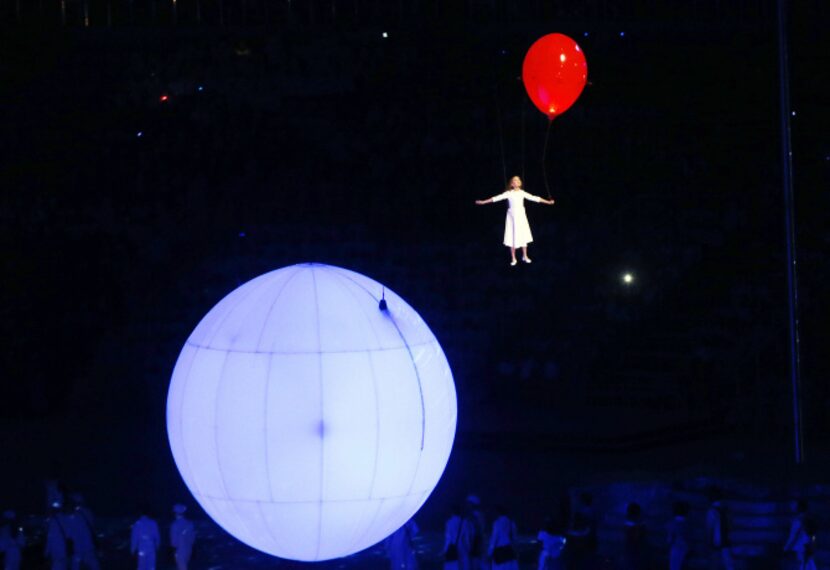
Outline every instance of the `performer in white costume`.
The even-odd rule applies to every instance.
[[[505,222],[504,245],[510,248],[511,256],[511,267],[517,264],[515,253],[516,248],[522,248],[523,262],[532,263],[527,253],[527,246],[533,239],[524,206],[524,200],[550,205],[555,204],[553,199],[548,200],[528,193],[522,188],[522,182],[520,177],[514,176],[510,181],[508,189],[502,193],[485,200],[476,200],[476,205],[483,205],[508,199],[509,205]]]
[[[174,554],[177,570],[187,570],[190,561],[195,540],[195,528],[193,522],[185,517],[186,507],[180,504],[176,504],[173,509],[176,517],[170,528],[170,540],[171,546],[175,549]]]
[[[443,551],[444,559],[443,570],[471,570],[471,548],[476,531],[474,523],[471,519],[463,517],[461,507],[453,506],[451,516],[445,523],[445,538]]]
[[[145,514],[141,514],[143,515],[133,524],[131,536],[131,553],[137,556],[138,562],[137,570],[156,570],[156,556],[160,543],[160,535],[158,525],[155,521]],[[147,509],[142,509],[142,512],[147,512]]]
[[[417,525],[413,520],[410,520],[401,527],[386,539],[386,549],[390,562],[390,566],[391,570],[418,570],[418,565],[414,543],[414,537],[418,535],[419,529]]]
[[[21,526],[14,511],[9,510],[4,512],[0,524],[0,553],[4,554],[3,570],[20,570],[22,558],[22,552],[26,544],[25,537]]]
[[[84,568],[90,570],[100,570],[96,549],[93,514],[90,509],[86,507],[83,497],[78,493],[73,493],[70,497],[72,504],[72,510],[68,516],[66,532],[73,545],[73,550],[71,558],[71,570],[77,570]]]

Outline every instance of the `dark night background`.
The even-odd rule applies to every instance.
[[[830,423],[827,298],[830,245],[830,95],[828,91],[830,4],[817,0],[792,1],[790,33],[793,163],[798,243],[802,382],[807,461],[802,469],[792,468],[792,418],[787,346],[788,324],[775,1],[765,0],[619,1],[320,1],[202,0],[179,0],[176,13],[162,0],[67,0],[63,24],[58,2],[0,0],[0,339],[0,442],[2,457],[0,504],[35,513],[43,506],[43,479],[51,474],[82,490],[98,512],[128,516],[146,498],[159,508],[188,496],[170,456],[164,420],[167,385],[180,347],[203,315],[234,287],[266,271],[305,260],[331,263],[359,271],[391,287],[421,313],[446,350],[460,395],[456,451],[423,517],[437,521],[449,501],[471,490],[511,504],[536,525],[539,499],[557,497],[569,486],[633,475],[670,481],[701,473],[778,485],[804,480],[824,482]],[[546,164],[556,207],[529,206],[534,265],[511,268],[501,238],[504,205],[476,208],[472,201],[501,192],[505,175],[523,174],[529,192],[544,195],[542,152],[547,119],[530,104],[520,80],[522,58],[533,40],[554,30],[574,37],[587,55],[590,83],[572,109],[553,123]],[[620,281],[625,270],[636,276],[630,287]]]

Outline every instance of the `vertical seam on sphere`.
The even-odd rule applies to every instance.
[[[269,432],[269,418],[268,413],[269,407],[270,385],[270,378],[272,366],[273,355],[268,355],[268,361],[266,369],[265,381],[264,410],[264,416],[263,427],[266,481],[268,489],[268,496],[272,503],[274,499],[270,475]]]
[[[458,406],[457,393],[455,387],[451,368],[447,357],[439,343],[437,343],[436,347],[438,355],[443,359],[444,369],[441,376],[446,388],[446,398],[445,396],[446,407],[453,419],[452,438],[449,439],[448,444],[447,459],[445,463],[444,469],[446,469],[446,463],[448,463],[455,437],[458,421]],[[454,411],[452,403],[455,402]]]
[[[400,329],[392,316],[390,315],[390,319],[404,343],[415,373],[420,400],[421,410],[421,437],[420,450],[423,452],[425,440],[425,405],[419,368],[415,362],[413,354],[408,342],[400,330]],[[418,463],[420,463],[421,455],[420,453],[419,456]]]
[[[317,358],[320,404],[320,423],[321,429],[325,430],[323,414],[324,409],[323,392],[322,361],[323,356],[321,352],[322,348],[320,334],[320,317],[318,293],[315,272],[315,266],[310,267],[313,286],[315,313],[315,320],[317,337],[318,353]],[[324,479],[324,472],[325,434],[324,431],[320,443],[320,476],[318,502],[318,533],[316,547],[315,558],[319,558],[320,544],[322,534],[323,501]]]
[[[273,358],[273,354],[269,354],[264,384],[264,414],[263,423],[264,451],[266,482],[268,490],[268,496],[272,502],[274,500],[270,470],[269,437],[269,411],[270,380]],[[255,346],[259,351],[261,342],[269,321],[271,314],[276,303],[287,286],[301,270],[297,268],[283,283],[276,295],[270,306]]]
[[[184,407],[187,393],[187,389],[190,379],[190,374],[197,356],[199,355],[200,349],[193,349],[193,356],[188,367],[188,371],[184,379],[184,385],[182,388],[182,396],[179,411],[180,435],[182,451],[187,468],[188,475],[191,477],[196,493],[202,495],[199,486],[196,482],[196,478],[192,472],[189,455],[187,449],[184,439]]]
[[[374,496],[375,486],[379,456],[381,432],[380,425],[380,413],[376,374],[375,369],[372,352],[368,352],[367,354],[372,375],[372,381],[375,409],[375,425],[376,429],[375,446],[374,461],[370,486],[370,493],[368,498],[370,499]]]
[[[370,368],[372,375],[372,383],[375,408],[375,422],[376,432],[375,451],[373,469],[370,485],[370,491],[368,499],[372,500],[374,493],[374,486],[376,478],[380,444],[380,414],[377,381],[373,358],[373,351],[367,350],[367,354]],[[368,315],[364,312],[362,312],[365,319],[376,340],[376,345],[380,348],[380,343],[378,335]],[[335,271],[330,271],[337,277],[352,284],[356,284],[353,280],[346,277],[340,273]],[[357,296],[347,285],[346,290],[357,302]]]
[[[271,538],[275,547],[275,550],[282,550],[282,543],[278,540],[271,527],[267,520],[263,511],[263,501],[256,501],[258,511],[263,524],[268,534]]]
[[[297,275],[300,271],[299,267],[284,281],[279,291],[278,291],[269,308],[262,326],[262,328],[256,342],[256,351],[260,352],[260,345],[269,321],[271,314],[276,303],[287,286]]]
[[[384,503],[388,499],[382,498],[372,500],[377,503],[377,507],[371,519],[364,529],[363,533],[356,539],[355,539],[350,547],[350,551],[353,549],[355,544],[360,544],[371,531],[373,526],[377,520],[379,514]]]

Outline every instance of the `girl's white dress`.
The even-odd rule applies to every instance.
[[[538,203],[543,200],[539,197],[520,189],[515,190],[508,190],[494,197],[493,202],[508,200],[509,206],[507,211],[505,223],[504,240],[503,242],[505,246],[516,248],[524,247],[533,241],[532,235],[525,211],[524,204],[525,199]]]

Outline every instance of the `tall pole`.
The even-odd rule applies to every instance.
[[[785,216],[789,321],[789,366],[792,400],[794,447],[794,456],[797,466],[804,462],[803,425],[801,391],[797,264],[796,232],[793,182],[792,178],[791,117],[788,59],[787,18],[787,0],[778,0],[778,24],[781,142],[782,175],[785,203]]]

